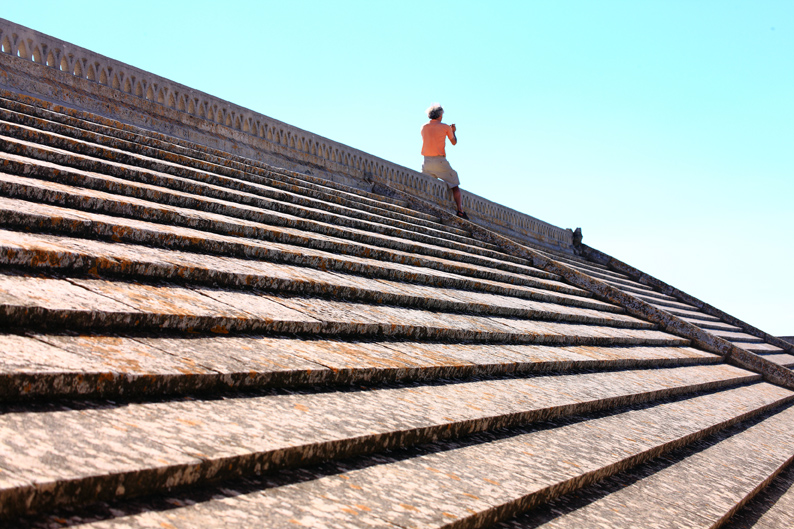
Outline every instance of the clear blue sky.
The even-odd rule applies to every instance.
[[[582,227],[585,242],[775,335],[794,334],[794,0],[678,0],[372,1],[59,1],[3,2],[1,16],[414,169],[421,165],[419,128],[426,120],[423,110],[434,100],[445,105],[445,121],[457,123],[459,142],[447,155],[461,177],[463,188],[561,227]]]

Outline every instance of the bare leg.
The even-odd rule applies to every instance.
[[[451,189],[457,208],[458,213],[463,211],[461,199],[461,193],[459,189],[460,188],[456,186],[452,188]]]

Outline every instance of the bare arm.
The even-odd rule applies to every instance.
[[[456,130],[456,126],[457,125],[453,124],[451,126],[452,136],[450,139],[450,141],[452,145],[456,145],[457,143]]]

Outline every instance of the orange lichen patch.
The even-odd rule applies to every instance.
[[[454,480],[459,481],[462,479],[458,476],[454,474],[450,473],[447,474],[447,478],[448,477]]]
[[[479,497],[469,493],[464,492],[460,493],[465,496],[469,497],[473,499],[477,500],[481,499]]]
[[[453,518],[457,518],[454,514],[447,512],[442,512],[442,515],[446,517]]]
[[[353,509],[346,507],[340,507],[340,510],[347,513],[355,515],[356,515],[360,514],[354,509]]]
[[[121,227],[113,226],[111,229],[112,234],[111,235],[111,239],[115,242],[119,242],[123,241],[125,234],[127,230]]]
[[[400,503],[399,506],[407,510],[415,511],[419,510],[417,508],[413,506],[408,504]]]
[[[498,482],[487,478],[481,478],[485,481],[489,483],[497,486],[501,486],[502,485]]]
[[[351,489],[358,490],[362,490],[362,487],[352,483],[348,485]]]
[[[186,424],[190,426],[197,426],[202,424],[202,422],[197,420],[193,420],[180,418],[175,419],[184,424]]]
[[[98,382],[101,383],[105,383],[113,381],[114,377],[115,376],[111,373],[101,373],[98,378]]]
[[[360,510],[366,512],[371,512],[372,510],[372,509],[364,505],[357,504],[353,506]]]
[[[89,269],[87,272],[88,275],[95,277],[99,277],[100,275],[98,269],[98,264],[95,262]]]
[[[300,411],[307,412],[309,411],[309,408],[306,406],[302,404],[297,404],[293,407],[296,409]]]
[[[222,325],[218,325],[212,328],[209,330],[213,333],[218,334],[229,334],[229,330],[226,326]]]

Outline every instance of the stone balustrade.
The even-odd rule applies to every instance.
[[[0,84],[54,101],[75,104],[90,110],[180,136],[173,123],[183,123],[193,131],[181,135],[187,139],[207,144],[201,133],[228,138],[234,145],[248,147],[243,154],[254,157],[263,152],[283,157],[295,163],[297,168],[314,167],[328,172],[345,174],[359,180],[359,185],[369,181],[378,181],[397,189],[448,207],[451,201],[446,185],[423,174],[315,134],[83,48],[0,18],[0,59],[10,56],[25,60],[49,69],[44,71],[32,70],[24,64],[31,76],[43,78],[74,89],[80,98],[66,91],[18,81],[9,71],[0,77]],[[560,228],[468,192],[463,191],[463,206],[476,221],[500,232],[568,250],[572,243],[572,230]],[[109,112],[108,100],[123,105],[125,112]],[[92,100],[101,104],[89,105]]]

